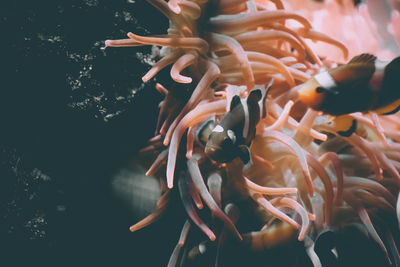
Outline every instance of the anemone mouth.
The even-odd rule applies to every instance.
[[[338,65],[357,50],[351,50],[342,42],[316,29],[306,16],[284,8],[288,3],[280,0],[268,1],[236,0],[232,1],[182,0],[147,0],[170,20],[169,34],[158,36],[141,36],[129,33],[129,39],[106,41],[106,47],[150,45],[162,46],[162,57],[142,79],[147,82],[161,70],[170,66],[171,79],[176,83],[194,85],[188,100],[160,85],[156,88],[166,97],[161,104],[155,137],[144,151],[156,153],[156,159],[147,173],[159,176],[165,196],[177,183],[180,198],[188,216],[188,224],[197,226],[204,235],[190,241],[185,240],[191,227],[184,226],[178,243],[171,256],[170,263],[176,264],[183,246],[195,246],[206,238],[210,240],[224,240],[229,233],[241,241],[242,229],[234,227],[241,218],[239,212],[225,209],[242,205],[241,200],[251,201],[256,208],[252,212],[263,227],[250,229],[251,234],[244,233],[246,245],[261,250],[269,246],[263,242],[269,238],[278,245],[289,241],[293,231],[298,233],[298,241],[307,240],[307,252],[313,260],[319,261],[312,249],[313,241],[327,225],[335,229],[342,227],[341,218],[345,217],[344,224],[359,223],[365,231],[380,247],[389,261],[398,258],[397,243],[391,241],[391,233],[383,238],[383,232],[399,231],[390,227],[378,232],[374,227],[375,222],[387,217],[393,222],[396,198],[400,185],[400,134],[400,120],[398,115],[380,116],[373,114],[349,114],[359,122],[354,134],[342,137],[327,117],[298,102],[299,88],[323,67],[328,70]],[[246,97],[255,85],[264,85],[273,79],[274,81],[266,103],[268,112],[255,129],[256,135],[250,147],[252,162],[250,167],[243,169],[243,164],[236,160],[226,163],[224,158],[234,155],[216,147],[205,145],[196,139],[197,126],[214,117],[216,124],[227,113],[233,96]],[[364,11],[341,1],[331,1],[332,12],[344,20],[349,13],[370,23]],[[333,60],[320,55],[320,47],[309,41],[321,41],[334,49],[336,55]],[[143,226],[156,220],[165,208],[167,198],[163,197],[155,213],[137,225]],[[206,205],[213,216],[203,216],[199,211]],[[224,224],[222,230],[214,226],[214,217]],[[287,239],[273,236],[277,232],[285,233]],[[186,165],[181,163],[183,150],[186,154]],[[381,217],[375,210],[379,207],[385,215]],[[272,223],[276,219],[283,221],[281,225]],[[216,160],[218,164],[208,161],[206,157]]]

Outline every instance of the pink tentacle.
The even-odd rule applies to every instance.
[[[201,210],[205,207],[204,206],[199,193],[197,189],[191,180],[189,180],[188,182],[187,180],[188,187],[188,191],[190,196],[192,197],[193,201],[198,209]]]
[[[213,198],[219,207],[221,207],[221,200],[222,182],[222,178],[218,173],[214,173],[210,175],[207,180],[207,185],[209,189],[210,194]]]
[[[250,15],[246,14],[242,14],[219,17],[215,17],[210,19],[210,25],[217,31],[221,31],[232,34],[246,31],[246,29],[251,28],[255,26],[259,26],[272,21],[281,20],[293,19],[297,21],[302,24],[308,29],[312,27],[311,23],[304,17],[297,13],[285,10],[268,10],[264,11],[261,11]]]
[[[186,158],[189,159],[192,157],[193,150],[195,137],[195,126],[190,126],[187,135],[187,143],[186,154]]]
[[[244,180],[244,185],[249,189],[253,191],[261,194],[272,195],[292,194],[293,194],[297,193],[297,188],[291,188],[285,187],[279,188],[267,187],[261,186],[253,182],[249,179],[247,177],[243,176]]]
[[[269,170],[273,170],[274,169],[274,165],[269,161],[260,156],[257,155],[253,153],[251,153],[251,156],[254,161],[259,163],[260,164],[261,164]]]
[[[288,207],[294,210],[301,216],[302,222],[301,228],[300,231],[298,238],[299,241],[303,241],[308,231],[310,224],[310,222],[308,214],[306,210],[296,201],[290,198],[286,197],[279,197],[272,200],[271,203],[276,205],[279,207]]]
[[[167,66],[171,64],[176,61],[177,58],[179,57],[180,53],[179,51],[174,51],[174,52],[166,56],[161,59],[156,63],[153,66],[142,78],[142,82],[146,82],[153,78],[156,74]]]
[[[344,188],[354,187],[359,188],[364,188],[372,192],[376,195],[382,196],[383,197],[390,203],[394,206],[396,202],[396,198],[395,197],[389,190],[379,183],[373,180],[368,179],[359,177],[354,177],[346,176],[344,182]]]
[[[378,161],[375,155],[375,154],[362,138],[357,135],[354,134],[349,137],[344,138],[347,140],[352,144],[355,145],[361,149],[371,161],[371,164],[378,180],[381,180],[383,177],[383,171],[381,167],[379,166]]]
[[[337,47],[342,50],[343,56],[343,57],[346,61],[348,59],[349,51],[345,44],[323,33],[315,31],[316,30],[310,29],[305,29],[303,28],[298,31],[300,35],[304,37],[304,38],[308,38],[314,40],[322,41],[333,45]]]
[[[296,155],[303,173],[306,183],[309,195],[312,197],[314,196],[314,191],[310,174],[307,162],[306,157],[303,150],[293,139],[289,137],[284,134],[277,131],[267,131],[269,132],[265,132],[261,135],[265,138],[269,138],[274,139],[284,144]]]
[[[168,154],[168,149],[165,149],[158,155],[156,159],[153,163],[148,170],[145,175],[149,177],[149,176],[153,176],[162,166],[166,162]]]
[[[117,40],[106,40],[105,43],[105,47],[131,47],[142,46],[144,45],[134,40],[130,39],[119,39]]]
[[[253,52],[249,51],[250,52],[245,52],[247,56],[250,61],[256,61],[265,63],[274,66],[285,78],[290,87],[294,87],[296,84],[294,79],[292,75],[289,71],[288,67],[287,67],[278,59],[272,56],[270,56],[266,54],[257,52]]]
[[[300,225],[295,221],[287,215],[278,209],[274,207],[271,203],[260,194],[258,193],[251,193],[251,197],[269,214],[287,223],[292,226],[296,229],[300,229]]]
[[[164,201],[160,201],[155,210],[155,211],[140,221],[130,227],[130,231],[133,232],[134,232],[143,228],[153,223],[159,219],[164,213],[168,203],[168,201],[165,201],[166,197],[168,194],[169,193],[164,193],[164,195],[159,200],[164,199]]]
[[[386,248],[378,233],[376,231],[365,208],[362,207],[358,209],[358,213],[361,220],[366,227],[371,237],[381,248],[383,252],[384,252],[389,263],[391,266],[391,261]]]
[[[178,245],[182,248],[185,243],[186,239],[190,229],[191,224],[190,224],[189,220],[186,220],[182,228],[182,229],[178,243]]]
[[[182,202],[187,214],[194,224],[198,226],[201,231],[206,234],[211,241],[214,241],[216,238],[215,234],[212,231],[203,221],[196,212],[191,200],[188,190],[188,186],[186,180],[186,176],[181,176],[178,182],[178,187]]]
[[[233,38],[222,34],[212,33],[211,36],[211,41],[216,51],[224,50],[228,50],[236,59],[239,64],[239,68],[240,68],[247,87],[247,90],[251,90],[254,86],[254,76],[247,56],[243,48],[239,42]]]
[[[179,73],[187,67],[191,65],[196,61],[197,57],[193,54],[189,53],[190,54],[185,54],[183,55],[178,59],[176,61],[173,65],[170,72],[171,76],[173,80],[179,83],[190,83],[192,82],[192,78],[185,76],[184,76]]]
[[[333,152],[326,152],[326,153],[322,155],[319,159],[319,160],[323,165],[328,160],[330,160],[334,168],[336,176],[337,181],[336,186],[336,194],[333,201],[334,204],[338,205],[340,204],[342,200],[343,190],[344,177],[343,176],[344,173],[339,159],[337,154]]]
[[[237,238],[239,240],[243,240],[240,234],[233,223],[219,207],[214,200],[207,189],[200,171],[197,160],[198,154],[195,158],[195,156],[191,159],[187,161],[187,165],[188,169],[190,175],[189,176],[192,180],[194,185],[200,194],[202,198],[210,209],[212,214],[218,218],[225,223],[225,224]]]
[[[207,71],[200,80],[193,92],[190,98],[182,110],[169,128],[166,134],[164,141],[164,145],[167,146],[171,139],[174,132],[175,128],[181,120],[194,106],[198,104],[201,99],[205,94],[206,90],[208,90],[213,82],[219,77],[220,71],[216,64],[207,61]]]
[[[208,43],[204,40],[200,38],[196,37],[166,37],[164,38],[148,36],[147,37],[136,35],[130,32],[129,31],[128,37],[135,41],[136,41],[145,45],[153,45],[173,47],[181,48],[192,49],[198,50],[201,54],[206,54],[209,49]]]
[[[156,83],[155,86],[156,90],[158,91],[165,96],[168,94],[168,90],[161,84],[160,83]]]
[[[321,180],[324,185],[326,197],[325,206],[325,224],[330,225],[333,209],[333,197],[334,193],[333,190],[333,186],[328,174],[327,173],[324,168],[319,162],[318,160],[314,158],[311,154],[307,153],[307,161],[310,165],[315,171],[317,173]]]
[[[210,116],[214,114],[221,114],[225,113],[225,100],[221,100],[209,103],[198,106],[190,112],[180,121],[173,134],[169,148],[168,158],[167,165],[167,183],[169,188],[173,188],[173,182],[175,166],[178,149],[179,144],[182,136],[185,131],[188,127],[192,126],[200,122]]]

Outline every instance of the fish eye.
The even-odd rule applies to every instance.
[[[228,137],[231,139],[232,143],[235,143],[236,141],[236,137],[235,133],[231,130],[228,130],[227,133]]]
[[[320,86],[316,88],[316,92],[318,93],[322,93],[326,91],[326,89],[322,87],[320,87]]]

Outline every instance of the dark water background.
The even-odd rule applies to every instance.
[[[160,229],[146,230],[132,236],[128,229],[136,219],[114,198],[110,188],[110,175],[126,156],[138,150],[152,133],[160,96],[154,89],[154,82],[142,86],[140,78],[149,67],[140,55],[149,53],[150,47],[135,49],[113,49],[101,50],[104,40],[114,38],[124,38],[128,31],[146,34],[166,31],[166,20],[153,8],[144,1],[92,0],[78,1],[44,0],[36,1],[19,0],[15,1],[0,1],[0,29],[1,33],[0,66],[0,137],[0,266],[101,266],[140,266],[147,257],[149,266],[159,266],[167,261],[172,248],[165,248],[165,240],[174,235],[173,231],[162,234]]]
[[[111,177],[120,164],[141,147],[152,134],[157,114],[157,104],[162,98],[154,89],[154,81],[142,85],[141,77],[150,67],[145,63],[151,47],[137,48],[101,49],[104,40],[124,38],[129,31],[145,35],[165,32],[168,24],[159,12],[144,1],[108,0],[42,0],[36,1],[20,0],[8,1],[0,2],[0,207],[0,266],[165,266],[176,242],[183,219],[181,206],[171,209],[168,216],[155,225],[133,234],[127,228],[138,219],[115,196],[111,189]],[[253,265],[251,261],[241,260],[240,253],[232,256],[231,266]],[[252,262],[267,262],[261,255]],[[295,262],[306,262],[302,253]],[[282,266],[278,263],[269,262],[273,266]],[[285,251],[280,251],[281,256],[285,258]]]

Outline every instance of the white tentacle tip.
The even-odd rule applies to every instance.
[[[112,41],[111,40],[107,40],[106,39],[105,44],[106,47],[110,46]]]

